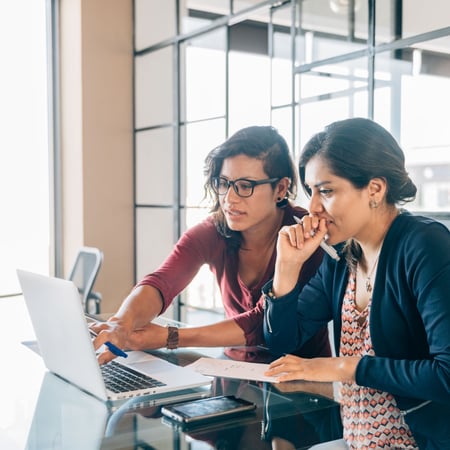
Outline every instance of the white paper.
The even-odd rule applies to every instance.
[[[188,366],[194,370],[204,375],[248,380],[263,381],[278,383],[277,379],[274,377],[265,376],[264,373],[269,369],[269,364],[245,362],[232,360],[226,360],[204,357],[203,357]]]

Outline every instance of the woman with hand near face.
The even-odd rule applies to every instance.
[[[276,239],[281,227],[295,223],[294,215],[301,218],[308,212],[304,209],[293,205],[291,199],[295,198],[297,185],[296,169],[284,138],[271,126],[253,126],[238,131],[225,142],[210,152],[206,159],[205,172],[206,177],[205,188],[207,194],[212,200],[212,209],[209,217],[183,234],[171,253],[158,270],[144,277],[124,301],[117,313],[106,322],[91,326],[99,334],[94,342],[96,349],[108,340],[121,348],[136,350],[179,347],[252,346],[263,344],[261,288],[273,275],[276,256]],[[215,275],[222,297],[226,320],[208,326],[173,329],[160,326],[150,322],[157,316],[164,313],[178,294],[189,284],[205,263]],[[297,350],[300,355],[307,357],[331,354],[327,329],[325,325]],[[311,253],[298,281],[303,286],[314,273],[321,261],[322,253],[320,249]],[[98,356],[100,364],[112,360],[115,356],[107,350]]]
[[[405,170],[404,154],[394,139],[385,129],[368,119],[354,118],[333,123],[312,138],[301,152],[299,166],[301,182],[310,199],[310,215],[299,224],[281,228],[277,245],[278,252],[274,278],[263,289],[265,300],[265,339],[271,350],[278,355],[290,353],[324,324],[333,321],[336,357],[304,359],[293,355],[282,356],[271,364],[268,375],[278,375],[281,382],[295,379],[338,382],[345,446],[354,449],[378,448],[435,449],[450,448],[450,431],[448,425],[450,414],[450,233],[445,226],[429,218],[412,215],[399,206],[415,198],[416,188]],[[326,255],[316,275],[303,287],[296,283],[305,263],[325,237],[340,250],[340,262]]]

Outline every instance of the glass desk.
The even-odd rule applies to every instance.
[[[215,378],[205,395],[235,395],[254,402],[257,407],[254,412],[185,429],[166,420],[161,413],[161,406],[174,400],[169,394],[163,397],[147,396],[132,399],[112,407],[48,372],[40,356],[22,343],[35,338],[22,297],[0,298],[0,330],[3,347],[3,361],[0,379],[0,448],[11,450],[74,449],[78,450],[117,449],[205,450],[210,449],[232,450],[245,449],[298,449],[307,448],[316,443],[331,440],[339,435],[339,406],[333,401],[332,384],[297,382],[276,384],[223,378]],[[157,355],[184,366],[201,356],[217,356],[223,354],[222,349],[180,349],[173,351],[157,351]],[[268,355],[256,349],[240,348],[227,353],[238,359],[267,362]]]

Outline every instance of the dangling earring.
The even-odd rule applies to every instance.
[[[373,209],[373,208],[377,208],[378,206],[378,202],[377,202],[373,199],[371,199],[369,203],[369,207]]]

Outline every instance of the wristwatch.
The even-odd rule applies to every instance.
[[[178,347],[179,341],[179,337],[178,328],[173,326],[168,326],[168,334],[166,346],[167,349],[177,349]]]

